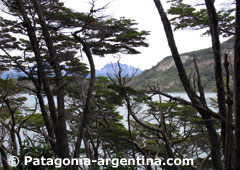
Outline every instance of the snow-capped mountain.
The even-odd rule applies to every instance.
[[[107,74],[112,75],[115,73],[118,73],[119,70],[118,63],[110,63],[106,65],[100,70],[96,70],[96,76],[107,76]],[[122,76],[127,76],[125,75],[132,76],[133,73],[136,72],[135,75],[136,76],[142,73],[142,70],[138,69],[134,68],[136,67],[129,66],[126,64],[120,64],[120,66],[122,70]]]

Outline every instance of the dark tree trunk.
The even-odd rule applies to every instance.
[[[175,42],[170,22],[167,17],[166,13],[165,13],[160,0],[154,0],[154,2],[157,8],[163,24],[166,36],[167,36],[168,43],[172,53],[173,58],[175,62],[176,67],[177,67],[180,79],[183,85],[185,90],[194,106],[199,112],[204,120],[208,120],[212,118],[211,117],[207,112],[205,112],[198,108],[200,107],[198,106],[205,107],[205,105],[202,105],[201,100],[200,102],[199,98],[193,89],[187,76],[177,48]],[[211,121],[206,121],[206,126],[208,131],[208,135],[209,141],[211,145],[211,151],[212,163],[214,167],[215,170],[222,170],[222,166],[220,150],[220,146],[216,130]]]
[[[226,135],[224,153],[225,154],[224,161],[224,169],[227,170],[232,170],[233,166],[232,165],[232,160],[233,142],[233,138],[232,123],[233,117],[232,119],[233,111],[232,93],[232,92],[230,88],[230,75],[229,68],[228,55],[226,54],[224,54],[224,64],[226,75],[226,83],[227,101],[226,99],[227,105],[227,111],[226,128]]]
[[[8,164],[8,159],[6,151],[5,151],[3,146],[4,145],[0,146],[0,150],[2,162],[4,170],[10,170],[10,168]]]
[[[7,98],[3,98],[3,100],[7,106],[8,109],[11,115],[11,121],[10,126],[11,128],[9,132],[10,132],[10,139],[12,143],[11,143],[13,147],[13,152],[16,156],[17,155],[18,149],[16,138],[16,133],[15,129],[16,125],[15,114],[15,112],[11,106],[8,99]]]
[[[29,37],[35,56],[39,73],[41,76],[43,84],[44,90],[48,100],[49,109],[54,127],[54,130],[56,138],[57,152],[59,156],[64,158],[69,157],[68,146],[64,145],[65,144],[67,139],[64,139],[64,129],[61,129],[59,125],[58,120],[57,112],[54,101],[54,98],[47,79],[45,73],[42,58],[41,58],[39,45],[36,37],[34,28],[32,27],[30,19],[29,19],[25,8],[23,4],[22,0],[16,0],[18,6],[21,14],[23,18],[25,27],[27,28],[28,37]]]
[[[48,50],[50,57],[50,64],[53,66],[56,78],[57,94],[57,110],[58,115],[57,120],[58,118],[57,127],[60,132],[61,130],[61,135],[56,135],[58,151],[60,155],[59,156],[63,158],[70,158],[69,148],[68,141],[66,125],[65,111],[64,96],[64,82],[62,78],[62,75],[60,67],[59,58],[56,53],[56,51],[45,21],[40,8],[37,0],[33,0],[34,7],[38,16],[39,20],[43,33],[44,39],[47,45]]]
[[[56,145],[55,137],[54,132],[54,130],[50,121],[49,118],[47,111],[45,107],[44,101],[43,97],[41,93],[41,88],[38,88],[37,91],[37,97],[39,101],[40,108],[42,113],[46,128],[49,136],[52,140],[49,141],[51,145],[51,146],[53,149],[55,153],[57,150],[55,145]]]
[[[91,75],[88,90],[87,97],[86,99],[84,108],[83,113],[79,126],[77,140],[76,142],[74,156],[75,158],[79,156],[80,152],[81,141],[83,137],[83,133],[89,121],[90,113],[91,115],[90,107],[92,95],[94,89],[95,77],[95,66],[92,54],[90,48],[89,48],[87,43],[82,40],[83,39],[76,34],[79,32],[75,32],[73,35],[76,40],[80,42],[83,47],[83,51],[84,51],[88,59],[90,65]]]
[[[235,38],[234,57],[234,114],[235,120],[234,118],[235,131],[235,135],[234,154],[234,170],[240,170],[240,1],[236,1],[236,15]]]
[[[217,90],[217,98],[219,110],[219,112],[225,119],[226,117],[226,106],[225,95],[223,79],[222,72],[222,66],[221,57],[220,44],[219,35],[218,24],[218,20],[216,10],[213,3],[215,2],[209,0],[205,0],[205,3],[207,8],[209,21],[209,25],[212,39],[212,45],[214,56],[214,63],[215,79]],[[226,130],[226,126],[225,122],[222,121],[221,124],[221,135],[223,143],[223,148],[225,148]]]

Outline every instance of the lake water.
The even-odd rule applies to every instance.
[[[23,96],[27,98],[27,101],[25,102],[25,106],[33,108],[35,107],[36,100],[37,101],[35,96],[33,95],[25,94],[20,95]],[[127,119],[128,115],[127,110],[125,106],[121,106],[123,107],[119,107],[117,110],[120,114],[121,115],[123,116],[123,121],[122,119],[123,124],[127,127]],[[182,93],[178,92],[179,93],[167,93],[170,95],[174,97],[180,97],[188,101],[190,101],[186,93]],[[216,93],[205,93],[205,97],[206,97],[208,104],[211,98],[216,98]],[[168,98],[161,95],[161,98],[162,102],[170,100]],[[158,101],[159,99],[159,95],[156,95],[152,97],[154,101]],[[146,110],[147,108],[147,107],[143,105],[142,108],[142,110]],[[45,103],[47,103],[47,99],[45,97]],[[38,112],[40,112],[39,106],[38,108]],[[213,108],[212,108],[213,110],[215,109]]]
[[[127,125],[127,123],[126,123],[128,115],[126,107],[122,106],[124,107],[120,107],[117,109],[119,112],[123,117],[123,123],[126,127]],[[185,93],[178,92],[174,93],[167,93],[170,95],[174,97],[179,97],[188,101],[190,101],[190,100],[187,94]],[[205,93],[205,98],[206,96],[207,103],[210,103],[210,98],[212,98],[216,99],[216,93]],[[169,98],[166,97],[161,95],[161,100],[162,102],[167,101],[169,101]],[[155,95],[154,97],[153,95],[153,100],[155,101],[159,101],[159,95]],[[142,109],[145,110],[148,108],[146,106],[142,106]],[[209,106],[212,110],[216,110],[210,106]]]

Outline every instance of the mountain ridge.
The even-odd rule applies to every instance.
[[[173,92],[183,91],[184,90],[181,84],[175,64],[173,60],[172,56],[167,56],[150,69],[143,71],[140,75],[135,77],[131,83],[134,88],[142,89],[149,85],[158,85],[161,90]],[[183,63],[186,71],[189,77],[193,78],[195,72],[195,68],[193,63],[193,59],[195,58],[200,71],[201,78],[202,82],[205,87],[206,91],[215,91],[215,82],[214,69],[213,52],[211,47],[203,49],[184,53],[180,54]],[[231,49],[233,48],[234,40],[235,39],[231,38],[221,44],[222,54],[226,52],[231,53]]]

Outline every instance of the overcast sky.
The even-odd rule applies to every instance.
[[[132,66],[137,67],[143,70],[148,69],[157,64],[161,60],[165,57],[171,54],[168,46],[162,25],[161,21],[156,8],[154,4],[153,0],[115,0],[111,1],[107,0],[97,0],[97,6],[101,7],[105,4],[111,2],[104,14],[111,15],[117,18],[124,16],[127,18],[134,19],[139,25],[139,30],[144,30],[151,31],[150,35],[147,38],[147,42],[149,43],[149,47],[145,48],[139,48],[142,54],[136,55],[121,55],[121,63],[127,64]],[[198,31],[185,30],[181,31],[174,32],[176,42],[180,53],[187,52],[204,48],[211,46],[211,41],[210,37],[202,37],[201,35],[204,31]],[[78,11],[88,12],[90,8],[89,1],[91,0],[61,0],[64,1],[66,6]],[[105,65],[110,62],[115,62],[119,59],[112,56],[108,56],[103,58],[98,57],[94,57],[97,70],[100,69]],[[164,7],[167,8],[166,0],[162,0]]]

